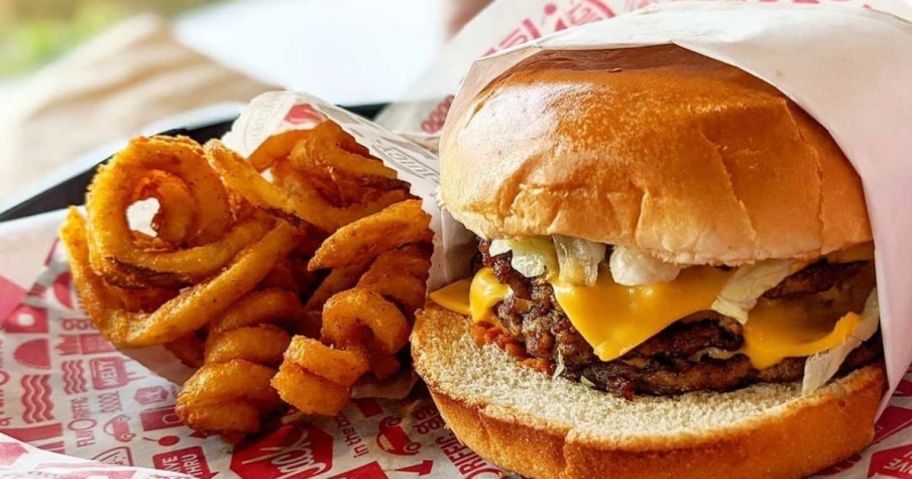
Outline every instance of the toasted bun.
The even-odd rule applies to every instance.
[[[469,322],[466,318],[431,304],[419,313],[411,340],[416,369],[427,384],[444,419],[461,441],[497,466],[534,478],[767,478],[801,478],[847,457],[866,446],[873,438],[875,414],[886,383],[881,365],[865,367],[805,397],[800,397],[800,385],[757,385],[728,393],[692,393],[674,397],[639,397],[630,402],[561,378],[556,379],[522,366],[494,345],[478,347],[468,335]]]
[[[604,51],[546,51],[527,59],[500,76],[448,118],[440,146],[442,166],[441,191],[444,204],[457,220],[485,239],[561,234],[646,250],[665,260],[689,264],[739,264],[769,258],[810,258],[872,239],[859,177],[825,129],[775,88],[739,69],[672,45]]]

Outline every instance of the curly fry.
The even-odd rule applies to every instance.
[[[259,173],[269,169],[278,159],[287,158],[297,143],[311,135],[311,130],[290,130],[271,136],[265,141],[248,157],[248,161]]]
[[[332,295],[355,286],[361,277],[371,264],[363,263],[334,269],[326,276],[317,288],[311,295],[304,307],[307,312],[322,310],[324,304]]]
[[[232,227],[234,221],[228,195],[219,178],[206,162],[201,148],[189,138],[152,137],[135,139],[108,164],[100,168],[91,185],[87,203],[90,224],[88,235],[93,250],[92,263],[95,270],[109,281],[126,286],[183,286],[196,283],[216,273],[242,249],[263,235],[270,226],[260,217],[252,217]],[[131,230],[126,214],[128,206],[141,199],[155,196],[160,206],[156,228],[165,233],[161,241],[166,244],[178,238],[196,246],[184,249],[164,249],[148,238]],[[178,219],[174,230],[166,229],[162,224],[165,218]],[[187,204],[184,192],[194,200]]]
[[[298,220],[312,224],[325,231],[334,231],[341,226],[380,210],[385,206],[401,199],[406,194],[401,191],[390,191],[382,198],[373,203],[345,208],[336,207],[329,203],[315,190],[304,188],[292,193],[284,190],[266,180],[248,163],[217,140],[210,140],[204,147],[210,165],[218,172],[229,187],[252,203],[287,219]]]
[[[353,222],[340,228],[328,238],[324,242],[317,250],[308,265],[308,269],[336,268],[363,262],[380,254],[408,243],[431,241],[433,234],[428,228],[430,217],[421,208],[421,200],[406,200],[387,207],[380,212]]]
[[[203,366],[190,378],[185,382],[177,401],[175,411],[184,423],[196,430],[218,432],[229,435],[257,432],[260,428],[261,417],[266,413],[278,410],[281,402],[275,390],[269,385],[276,370],[241,359],[235,359],[226,362],[207,364]]]
[[[400,306],[405,312],[413,312],[424,304],[426,289],[426,283],[430,266],[430,249],[422,245],[409,245],[400,249],[385,252],[378,257],[358,282],[359,287],[379,294]]]
[[[378,378],[384,379],[399,370],[400,364],[395,355],[406,343],[410,328],[407,320],[397,307],[381,295],[386,294],[405,303],[401,298],[423,296],[430,250],[419,246],[409,246],[403,249],[386,252],[377,259],[355,288],[334,294],[324,305],[322,336],[331,346],[312,339],[295,337],[285,355],[284,361],[272,383],[283,399],[305,413],[316,414],[337,414],[347,403],[352,386],[362,374],[369,370]],[[410,292],[400,292],[380,284],[384,279],[398,285],[410,288]],[[396,270],[391,267],[400,263],[403,267]],[[405,309],[411,317],[415,309]],[[324,396],[330,399],[322,402],[318,399]],[[412,279],[400,281],[404,277]]]
[[[234,359],[244,359],[261,365],[277,366],[282,360],[282,355],[292,337],[285,330],[269,324],[259,324],[259,325],[240,328],[212,335],[207,341],[204,357],[206,363],[224,362]]]
[[[214,371],[233,368],[237,360],[256,367],[251,386],[262,387],[260,376],[269,373],[270,377],[276,373],[274,368],[280,364],[292,336],[274,323],[294,326],[303,315],[303,309],[295,293],[279,289],[264,289],[250,292],[233,303],[224,314],[217,318],[210,326],[205,348],[203,369]],[[195,397],[197,390],[184,388],[178,398],[178,404],[183,406],[177,412],[188,424],[197,429],[226,433],[244,433],[252,431],[244,428],[249,424],[222,423],[211,419],[204,410],[212,406],[205,402],[198,402]],[[245,406],[248,411],[256,410],[258,417],[272,413],[279,404],[254,404]],[[248,376],[233,377],[234,381],[246,381]],[[254,369],[246,368],[246,374],[251,374]],[[260,428],[257,422],[254,430]],[[225,409],[230,411],[233,405]]]
[[[365,187],[384,190],[407,189],[409,184],[397,179],[395,170],[387,167],[380,161],[370,156],[366,148],[361,146],[335,123],[326,121],[310,131],[311,135],[303,136],[288,155],[288,162],[295,170],[305,174],[308,178],[323,177],[330,184],[335,186],[340,199],[351,201],[363,194]]]
[[[264,278],[276,263],[293,248],[296,234],[294,228],[281,221],[260,241],[244,249],[227,269],[209,281],[187,289],[151,313],[132,312],[124,308],[115,290],[111,289],[91,268],[88,259],[88,246],[85,227],[85,221],[75,208],[71,208],[69,215],[61,230],[61,238],[67,249],[74,281],[84,307],[95,325],[109,341],[120,347],[138,347],[165,343],[185,336],[199,329],[207,323],[213,315],[218,315],[230,305],[232,299],[250,290]]]
[[[361,347],[365,330],[371,331],[373,343],[378,351],[387,354],[394,354],[407,343],[409,332],[409,325],[402,313],[391,303],[387,301],[379,294],[359,288],[354,288],[335,295],[327,301],[324,308],[322,336],[333,344],[344,347]]]
[[[180,360],[184,365],[194,368],[198,368],[204,363],[204,343],[195,332],[194,333],[164,344],[164,347]]]

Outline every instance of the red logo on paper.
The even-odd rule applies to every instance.
[[[895,396],[906,397],[912,397],[912,381],[904,379],[902,379],[899,383],[895,392],[894,393]]]
[[[45,338],[28,341],[23,343],[15,349],[14,358],[20,365],[37,369],[50,369],[50,356],[49,341]]]
[[[377,461],[375,461],[330,477],[329,479],[386,479],[388,477]]]
[[[17,428],[1,428],[0,432],[13,438],[30,444],[34,444],[45,441],[62,437],[63,433],[63,428],[61,423],[53,423],[55,424]]]
[[[332,456],[333,438],[325,432],[311,425],[305,426],[286,425],[265,437],[236,450],[232,456],[230,469],[242,477],[253,477],[265,479],[301,479],[313,477],[332,469]]]
[[[30,424],[38,422],[50,421],[54,419],[53,410],[54,405],[51,399],[52,390],[49,384],[50,375],[24,375],[21,380],[22,392],[21,401],[24,407],[22,418],[25,422]]]
[[[146,410],[140,413],[140,419],[144,431],[150,431],[163,429],[180,426],[181,422],[174,410],[174,404],[168,406]]]
[[[377,444],[386,452],[397,455],[414,455],[418,453],[421,447],[419,443],[411,441],[401,424],[401,419],[394,416],[388,416],[380,421],[379,426],[379,431],[376,440]]]
[[[134,394],[134,400],[141,405],[148,405],[165,401],[168,397],[169,393],[163,386],[152,386],[150,387],[144,387],[137,390]]]
[[[877,474],[889,477],[904,479],[912,479],[912,444],[885,450],[873,454],[871,458],[868,473],[869,478]]]
[[[55,348],[61,352],[61,355],[75,355],[79,354],[86,355],[116,351],[114,347],[98,333],[85,333],[83,334],[65,334],[61,335],[61,341]]]
[[[92,358],[89,363],[92,379],[94,389],[99,390],[109,389],[121,387],[129,383],[132,377],[127,373],[125,365],[126,360],[121,357]]]
[[[27,452],[21,443],[16,442],[0,442],[0,466],[9,466],[16,462],[19,458]]]
[[[120,442],[130,442],[135,436],[129,426],[130,417],[122,414],[113,418],[104,424],[103,431]]]
[[[124,446],[116,447],[103,452],[93,457],[92,459],[107,464],[129,466],[135,465],[134,464],[130,447]]]
[[[878,442],[891,435],[906,428],[912,424],[912,409],[910,409],[894,406],[887,406],[884,410],[881,416],[875,426],[875,430],[874,443]]]
[[[61,369],[63,373],[64,391],[67,395],[87,392],[87,383],[85,377],[85,371],[83,365],[82,360],[77,359],[75,360],[63,361],[61,364]]]
[[[361,398],[352,400],[352,402],[366,419],[367,418],[383,413],[383,410],[378,401],[371,398]]]
[[[69,271],[64,271],[57,276],[54,281],[52,287],[55,297],[59,303],[69,309],[73,309],[75,303],[73,299],[72,276]]]
[[[322,114],[314,109],[310,104],[296,104],[289,110],[284,119],[287,123],[296,124],[319,123],[324,119]]]
[[[3,320],[3,329],[8,333],[48,333],[48,322],[47,311],[43,308],[38,308],[23,304],[19,306]]]
[[[422,462],[414,465],[400,468],[394,470],[400,472],[404,472],[416,474],[419,476],[424,476],[430,474],[432,470],[434,464],[433,460],[423,460]]]
[[[454,97],[453,95],[447,95],[444,99],[440,101],[424,120],[420,123],[420,127],[423,132],[429,134],[437,133],[441,130],[449,110],[452,104]]]
[[[211,472],[203,450],[198,446],[187,448],[154,455],[152,458],[154,467],[157,469],[188,474],[198,478],[209,479],[216,475],[216,473]]]

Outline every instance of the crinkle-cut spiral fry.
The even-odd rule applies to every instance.
[[[401,246],[408,243],[424,242],[432,240],[433,233],[428,228],[430,217],[421,207],[421,200],[414,199],[400,202],[392,205],[375,214],[365,217],[344,226],[333,233],[316,251],[308,266],[312,270],[327,268],[336,268],[364,262],[384,252]]]
[[[92,269],[89,263],[85,221],[75,208],[71,208],[69,215],[61,230],[61,238],[68,251],[74,283],[83,305],[93,322],[107,339],[118,347],[139,347],[165,343],[179,339],[205,326],[211,318],[225,310],[234,299],[253,289],[269,272],[275,264],[287,255],[294,245],[297,234],[293,227],[282,221],[277,221],[274,227],[260,240],[248,246],[236,256],[235,261],[222,272],[208,281],[186,289],[151,313],[129,311],[123,306],[116,291],[109,286]]]
[[[234,359],[226,362],[206,364],[184,383],[183,388],[177,400],[175,411],[184,423],[195,430],[223,433],[227,438],[248,433],[254,433],[260,430],[261,419],[264,414],[279,409],[281,402],[275,390],[269,384],[276,371],[272,368],[241,359]]]
[[[411,244],[399,249],[385,252],[378,257],[354,287],[334,294],[323,305],[323,342],[295,336],[272,383],[283,399],[305,413],[329,415],[336,414],[347,404],[353,384],[369,369],[380,380],[393,375],[401,367],[395,355],[406,343],[410,329],[409,320],[425,292],[431,250],[428,245]],[[350,272],[346,271],[341,280],[348,280]]]
[[[138,287],[151,285],[173,287],[195,284],[219,271],[244,247],[261,237],[270,226],[259,217],[254,215],[235,224],[228,194],[216,173],[208,166],[201,147],[188,138],[151,137],[134,139],[106,165],[100,168],[91,185],[87,200],[89,215],[88,237],[91,244],[93,268],[110,283]],[[158,199],[160,210],[153,224],[162,234],[161,241],[132,231],[127,216],[128,207],[139,200],[152,197]],[[187,243],[187,248],[165,247],[176,243]]]
[[[263,178],[257,170],[218,140],[210,140],[204,147],[209,162],[230,188],[255,205],[287,219],[305,221],[325,231],[333,231],[346,224],[380,210],[387,205],[404,197],[405,193],[401,191],[393,191],[372,203],[347,207],[337,207],[331,204],[316,191],[302,186],[298,191],[289,192]]]

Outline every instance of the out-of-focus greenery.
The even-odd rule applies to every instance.
[[[223,0],[155,0],[151,1],[129,0],[0,0],[0,76],[23,72],[36,67],[56,57],[103,29],[126,17],[143,12],[151,12],[168,16],[201,6],[216,3]]]

